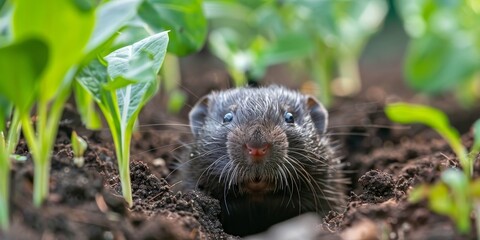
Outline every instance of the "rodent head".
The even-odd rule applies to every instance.
[[[291,187],[293,174],[297,174],[289,169],[298,168],[314,163],[320,166],[327,162],[318,160],[319,156],[312,156],[321,153],[319,146],[326,130],[328,114],[324,107],[314,98],[277,86],[272,86],[265,88],[243,88],[211,93],[199,100],[190,113],[189,117],[191,126],[196,142],[191,158],[195,165],[201,173],[197,178],[199,186],[211,180],[225,184],[222,189],[210,189],[210,192],[225,191],[237,187],[240,193],[245,193],[256,197],[284,188]]]

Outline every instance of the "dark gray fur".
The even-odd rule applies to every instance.
[[[246,235],[262,231],[274,224],[305,212],[316,212],[323,216],[331,210],[341,210],[345,203],[344,188],[344,181],[340,168],[340,161],[336,157],[329,141],[325,135],[328,115],[324,107],[312,97],[277,86],[261,88],[241,88],[212,93],[199,100],[190,113],[190,123],[195,139],[191,146],[190,157],[182,169],[183,182],[187,188],[198,189],[219,200],[222,206],[222,223],[226,232],[238,235]],[[267,158],[260,164],[255,164],[249,161],[244,149],[246,141],[251,145],[272,144]],[[271,183],[273,187],[270,192],[255,195],[245,189],[244,182],[263,181]],[[294,115],[295,124],[286,123],[284,115],[287,110]],[[233,122],[223,124],[223,116],[230,111],[234,114]]]

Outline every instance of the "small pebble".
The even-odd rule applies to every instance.
[[[152,161],[153,166],[158,167],[165,167],[166,165],[166,163],[164,159],[162,158],[157,158]]]

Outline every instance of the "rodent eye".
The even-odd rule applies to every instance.
[[[223,123],[228,123],[232,121],[233,120],[233,116],[234,116],[232,112],[228,112],[230,113],[226,113],[223,118]]]
[[[288,112],[287,111],[284,115],[285,121],[287,123],[294,123],[294,117],[292,113]]]

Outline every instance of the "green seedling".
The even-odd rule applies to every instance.
[[[142,108],[146,103],[156,92],[158,88],[157,75],[161,66],[166,53],[168,41],[168,36],[167,32],[163,32],[144,39],[131,45],[124,47],[113,52],[108,55],[101,61],[95,60],[83,69],[76,79],[93,97],[99,106],[110,128],[115,146],[120,175],[123,196],[131,207],[133,203],[131,189],[129,164],[130,152],[130,143],[133,129],[139,113]]]
[[[404,124],[420,123],[428,126],[437,131],[449,144],[457,156],[462,167],[463,171],[456,169],[448,169],[442,173],[440,181],[432,185],[424,184],[417,186],[410,192],[409,199],[412,202],[418,202],[424,199],[428,199],[429,208],[436,213],[449,216],[456,224],[458,230],[462,233],[466,233],[470,231],[470,218],[473,209],[477,219],[480,219],[479,211],[480,195],[480,180],[474,180],[471,178],[473,173],[473,163],[480,150],[480,120],[474,124],[474,143],[469,155],[461,142],[460,136],[455,128],[450,126],[447,116],[440,110],[425,106],[403,103],[389,104],[385,109],[386,114],[392,121]],[[477,231],[480,238],[480,225],[477,224]]]
[[[2,72],[2,79],[0,82],[0,179],[0,228],[7,231],[9,224],[9,196],[10,174],[10,156],[14,153],[20,134],[22,108],[23,110],[27,107],[32,98],[29,94],[30,88],[29,84],[34,84],[35,79],[41,75],[46,65],[47,58],[47,48],[43,42],[36,39],[28,39],[0,47],[0,72]],[[17,108],[12,109],[15,103]]]
[[[71,136],[71,140],[72,148],[74,155],[74,164],[78,167],[82,167],[84,164],[84,153],[88,146],[86,141],[83,138],[79,137],[75,131],[73,131]]]
[[[75,88],[76,94],[86,90],[97,103],[106,119],[113,136],[119,168],[123,195],[131,207],[132,203],[129,169],[130,141],[132,132],[139,112],[146,102],[154,95],[158,88],[157,74],[164,59],[167,47],[168,37],[166,32],[154,36],[155,32],[171,30],[170,35],[173,40],[168,46],[169,58],[165,59],[168,66],[163,68],[161,75],[161,85],[165,92],[172,93],[171,106],[172,111],[178,109],[179,103],[183,101],[182,94],[176,88],[179,83],[179,72],[177,56],[183,56],[199,49],[203,46],[207,32],[206,20],[203,14],[202,2],[198,0],[184,0],[180,3],[175,0],[142,0],[137,7],[112,6],[118,16],[128,16],[123,12],[129,9],[134,9],[136,15],[129,20],[111,46],[104,53],[112,52],[107,56],[94,61],[86,66],[77,77],[77,83],[83,87]],[[86,112],[91,112],[91,101],[87,100],[82,103]],[[116,25],[118,21],[110,20],[109,25]],[[137,52],[129,52],[133,49]]]
[[[130,141],[128,137],[139,110],[157,89],[156,74],[161,63],[158,58],[158,53],[149,52],[142,48],[130,58],[127,52],[121,52],[106,58],[108,70],[97,59],[102,59],[103,54],[130,44],[121,44],[125,37],[132,43],[142,39],[138,34],[130,34],[132,29],[139,25],[149,33],[162,29],[175,29],[172,33],[176,40],[171,48],[172,53],[185,54],[194,49],[200,48],[206,34],[206,26],[201,7],[201,2],[197,0],[185,0],[182,5],[169,1],[140,0],[104,1],[97,2],[85,1],[65,1],[45,0],[39,6],[35,0],[10,1],[2,5],[0,19],[5,20],[0,25],[0,70],[2,77],[0,84],[0,95],[13,105],[14,115],[11,123],[21,122],[23,133],[34,162],[34,206],[40,206],[48,193],[51,151],[55,140],[59,122],[64,104],[73,90],[76,94],[77,106],[84,122],[91,128],[100,127],[92,103],[100,90],[112,93],[109,97],[102,99],[104,116],[117,116],[107,120],[112,129],[118,130],[113,133],[117,146],[128,146]],[[107,77],[115,80],[85,94],[87,87],[73,82],[74,77],[82,74],[100,77],[106,81]],[[122,161],[122,166],[128,166],[128,148],[119,148],[116,153]],[[8,157],[2,157],[2,171],[9,171]],[[121,167],[122,179],[128,177],[128,169]],[[6,199],[8,190],[2,187],[2,199]],[[159,48],[166,48],[166,40],[162,40]],[[8,137],[6,143],[17,143]],[[7,181],[1,181],[2,186],[8,186]],[[3,206],[2,216],[6,215],[6,210]],[[95,63],[103,67],[96,70]],[[166,39],[166,32],[159,38]],[[89,65],[93,58],[94,66]],[[87,72],[92,69],[100,72]],[[148,42],[148,44],[156,44],[159,42]],[[7,178],[6,174],[0,176]]]
[[[23,132],[34,162],[34,206],[40,206],[49,193],[49,182],[51,151],[54,144],[63,107],[71,92],[72,76],[78,63],[82,60],[84,47],[87,43],[94,25],[95,17],[93,10],[83,11],[71,2],[59,2],[51,0],[38,5],[35,1],[15,1],[13,20],[13,31],[16,39],[38,35],[43,39],[48,47],[48,59],[45,71],[38,79],[31,79],[30,91],[24,92],[32,100],[24,107],[17,103],[15,107],[20,108],[22,113],[21,118]],[[57,19],[69,19],[69,29],[75,29],[75,31],[65,31],[64,21],[50,21],[53,13]],[[36,111],[35,122],[31,120],[30,111],[35,105]],[[16,86],[10,90],[16,93],[18,88]],[[30,7],[39,5],[34,8]]]
[[[31,105],[34,100],[31,94],[36,86],[36,79],[44,72],[48,56],[47,47],[44,42],[36,39],[27,39],[29,40],[20,41],[0,48],[0,70],[5,80],[0,81],[0,94],[11,107],[14,107],[14,115],[11,121],[10,129],[8,135],[12,134],[20,128],[20,123],[27,114],[27,110]],[[2,133],[0,146],[1,150],[0,158],[2,175],[1,185],[2,205],[0,209],[4,209],[1,217],[5,219],[8,213],[8,190],[9,178],[10,160],[9,155],[12,154],[17,143],[18,134],[14,140],[10,137],[4,138],[7,136],[5,123],[11,118],[2,111],[2,117],[6,117],[1,122]]]
[[[7,230],[9,226],[9,207],[8,203],[9,198],[10,168],[10,161],[9,157],[14,151],[19,138],[20,130],[20,125],[19,112],[15,111],[9,125],[8,130],[6,120],[11,118],[12,110],[12,104],[2,97],[0,95],[0,229]]]
[[[12,1],[12,14],[7,32],[12,34],[6,39],[11,39],[10,43],[0,49],[0,69],[2,76],[0,83],[0,95],[4,96],[12,103],[14,108],[18,113],[24,136],[34,161],[34,188],[33,201],[35,206],[40,206],[48,194],[51,151],[55,140],[63,107],[72,90],[73,77],[81,64],[97,54],[102,46],[107,43],[125,22],[124,15],[117,15],[110,6],[121,4],[129,11],[136,11],[137,1],[122,1],[106,2],[98,7],[81,4],[77,1],[62,1],[48,0],[39,5],[34,0]],[[115,21],[115,24],[104,24],[110,20]],[[29,115],[35,109],[33,118]],[[64,27],[68,22],[68,30]],[[59,21],[52,21],[53,17]]]

